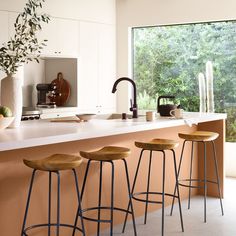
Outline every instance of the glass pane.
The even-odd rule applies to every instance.
[[[165,95],[176,95],[175,103],[180,105],[187,111],[199,111],[199,98],[198,75],[200,73],[206,74],[206,62],[211,61],[213,65],[215,112],[227,112],[228,116],[227,125],[227,141],[236,141],[236,43],[236,21],[230,21],[226,22],[219,22],[177,25],[160,26],[137,28],[133,28],[133,70],[138,92],[138,103],[139,109],[156,109],[156,101],[158,96]]]

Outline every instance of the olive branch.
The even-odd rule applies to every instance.
[[[46,44],[47,40],[45,39],[39,42],[37,38],[37,33],[42,29],[41,22],[49,23],[50,17],[46,14],[38,13],[38,9],[42,8],[42,4],[46,0],[28,0],[25,7],[23,12],[18,15],[14,24],[15,34],[8,42],[3,44],[3,47],[0,48],[0,70],[4,71],[7,75],[11,74],[15,74],[20,66],[31,61],[35,61],[39,62],[40,55],[43,48]]]

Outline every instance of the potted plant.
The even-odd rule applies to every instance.
[[[41,23],[48,23],[50,19],[48,15],[37,12],[42,8],[42,4],[46,0],[29,0],[26,4],[22,13],[17,16],[16,21],[14,25],[15,33],[13,37],[0,48],[0,70],[6,73],[6,77],[1,80],[1,104],[9,107],[12,111],[15,117],[15,121],[13,122],[12,127],[16,127],[19,126],[22,112],[22,81],[15,76],[20,67],[27,63],[31,61],[35,61],[39,62],[41,51],[46,44],[44,43],[48,40],[43,40],[41,43],[37,38],[37,34],[42,28]]]

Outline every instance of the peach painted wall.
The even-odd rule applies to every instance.
[[[134,146],[134,141],[150,140],[153,138],[165,138],[178,139],[177,132],[189,132],[195,130],[196,127],[181,126],[173,128],[163,129],[120,135],[111,136],[106,138],[92,139],[80,141],[24,149],[20,149],[13,151],[0,152],[0,158],[1,162],[0,169],[0,207],[1,211],[0,218],[0,234],[6,236],[15,236],[19,235],[21,228],[28,189],[31,173],[31,169],[25,166],[22,161],[24,158],[31,159],[38,159],[56,153],[65,153],[78,154],[80,150],[90,150],[97,149],[106,145],[112,145],[125,146],[130,148],[132,152],[131,156],[127,159],[131,182],[132,182],[140,150]],[[29,223],[45,222],[47,219],[47,198],[48,182],[47,173],[42,172],[37,175],[32,197],[32,207],[29,213]],[[61,175],[61,199],[62,203],[61,208],[61,216],[63,221],[69,222],[73,222],[75,212],[77,205],[72,176],[69,171],[63,171]],[[90,204],[97,204],[97,198],[96,191],[98,190],[99,168],[99,163],[93,163],[83,201],[83,207],[86,208]],[[115,167],[115,201],[118,206],[127,207],[127,196],[123,168],[121,162],[117,161]],[[151,183],[153,189],[160,189],[161,178],[162,174],[161,170],[162,162],[160,156],[156,154],[153,158],[152,170],[152,174],[155,175]],[[172,193],[174,186],[173,164],[172,159],[168,154],[167,158],[166,175],[166,190]],[[109,203],[110,195],[109,191],[110,185],[110,168],[109,164],[104,164],[104,178],[103,203]],[[138,180],[137,190],[141,190],[142,188],[146,188],[146,170],[148,165],[146,153],[142,163],[141,175]],[[143,214],[143,204],[135,201],[135,215],[139,216]],[[86,222],[87,235],[91,235],[95,228],[95,224]],[[85,168],[85,163],[77,170],[79,178],[80,185],[81,184]],[[123,215],[119,213],[115,215],[115,224],[121,223],[123,219]],[[198,176],[198,167],[196,158],[194,165],[194,176]],[[181,188],[181,195],[184,199],[187,195],[187,189]],[[176,152],[178,161],[179,159],[181,145]],[[150,206],[149,210],[152,211],[161,206]],[[34,236],[43,235],[46,231],[40,233],[35,233]],[[187,169],[188,162],[184,162],[184,169]],[[166,205],[170,204],[171,199],[168,199]],[[53,184],[53,191],[57,187]],[[52,208],[55,208],[55,200]],[[68,235],[66,232],[61,235]],[[108,228],[108,225],[103,226]]]

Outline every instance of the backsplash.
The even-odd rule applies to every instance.
[[[34,107],[37,103],[37,92],[36,85],[40,83],[51,83],[57,76],[57,72],[62,72],[64,77],[69,83],[71,89],[71,93],[66,106],[77,106],[77,58],[44,58],[40,60],[40,63],[32,63],[25,65],[24,70],[23,94],[23,107]]]

